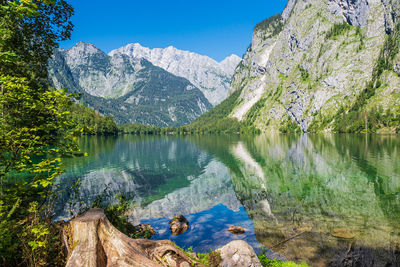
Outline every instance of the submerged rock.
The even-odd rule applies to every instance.
[[[177,215],[169,222],[170,226],[171,233],[174,235],[179,235],[187,231],[189,227],[189,223],[186,218],[182,215]]]
[[[245,233],[245,228],[238,226],[230,226],[227,231],[228,231],[233,234],[240,235],[244,233]]]
[[[355,236],[355,234],[351,233],[349,230],[340,228],[334,228],[331,233],[331,235],[338,238],[347,239],[353,239]]]
[[[242,266],[251,267],[260,267],[262,266],[253,248],[246,242],[242,240],[234,240],[216,251],[220,253],[222,260],[222,262],[220,266],[225,267],[244,267]]]

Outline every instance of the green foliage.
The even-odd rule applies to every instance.
[[[2,261],[15,263],[22,260],[31,262],[33,267],[51,259],[46,257],[50,248],[48,244],[50,236],[49,232],[44,233],[40,238],[48,241],[39,241],[31,240],[26,242],[29,247],[40,246],[36,248],[43,252],[42,256],[32,253],[26,247],[20,248],[26,244],[22,241],[35,236],[26,232],[32,227],[36,228],[47,223],[38,223],[38,225],[32,225],[33,221],[28,219],[33,210],[28,208],[31,202],[37,200],[42,202],[47,200],[52,191],[52,185],[55,178],[63,172],[60,165],[61,157],[67,154],[72,154],[78,149],[73,140],[74,131],[71,123],[67,119],[68,113],[67,109],[71,103],[71,98],[62,92],[54,91],[45,91],[40,94],[29,85],[26,79],[7,76],[0,76],[0,111],[2,115],[0,119],[0,176],[1,190],[0,194],[1,212],[0,216],[2,223],[0,232],[5,232],[6,236],[0,240],[0,257]],[[41,214],[49,206],[41,204],[35,212]],[[26,175],[26,179],[22,180],[14,177],[21,173]]]
[[[100,114],[96,111],[88,107],[83,106],[78,104],[73,104],[69,109],[70,112],[69,116],[69,120],[73,122],[76,128],[81,129],[85,129],[85,134],[92,135],[114,135],[118,134],[119,130],[112,116],[104,116]]]
[[[253,124],[258,116],[259,116],[260,112],[264,106],[266,101],[266,100],[263,96],[257,103],[252,106],[246,115],[245,123],[250,126],[253,125]]]
[[[138,238],[143,237],[136,230],[135,226],[128,222],[128,217],[125,215],[128,210],[130,206],[125,197],[123,193],[122,193],[117,196],[117,202],[113,204],[107,204],[103,200],[103,195],[97,197],[96,201],[92,204],[94,208],[103,208],[106,215],[109,220],[118,230],[132,238]]]
[[[128,236],[132,238],[151,238],[152,234],[148,230],[140,231],[128,221],[128,217],[126,214],[130,207],[130,203],[128,202],[126,197],[124,193],[122,192],[116,196],[114,201],[111,200],[115,197],[109,194],[109,185],[107,185],[102,194],[98,195],[95,200],[92,204],[92,208],[99,208],[103,209],[105,214],[110,222],[120,231]],[[77,202],[81,201],[78,197]],[[79,191],[79,183],[77,187]],[[80,211],[83,212],[84,210]]]
[[[177,246],[177,248],[183,252],[190,258],[203,266],[212,267],[217,267],[221,265],[222,259],[220,253],[216,251],[211,251],[207,253],[194,253],[192,247],[186,248],[188,249],[183,249]]]
[[[289,115],[287,120],[282,122],[282,124],[279,129],[280,132],[283,133],[301,133],[302,131],[301,127],[300,127]]]
[[[364,49],[365,46],[364,37],[362,33],[362,31],[360,27],[356,27],[356,33],[360,38],[360,44],[357,49],[358,53],[359,52],[363,49]]]
[[[381,85],[380,81],[376,81],[376,83],[373,79],[372,81],[368,82],[365,89],[360,93],[352,107],[350,111],[358,111],[362,109],[367,103],[370,98],[374,96],[377,88]]]
[[[0,60],[3,62],[0,65],[0,74],[29,78],[30,85],[45,85],[47,76],[47,62],[54,50],[58,45],[58,41],[69,39],[73,26],[69,19],[73,13],[73,9],[65,0],[48,0],[44,1],[32,0],[15,0],[11,1],[0,1]]]
[[[384,70],[393,70],[393,61],[398,53],[400,52],[400,23],[398,23],[393,31],[388,35],[387,36],[383,47],[380,53],[380,55],[378,61],[376,65],[373,73],[374,79],[376,79],[380,77]]]
[[[331,39],[337,39],[335,38],[351,30],[352,28],[352,26],[346,22],[342,22],[344,23],[338,23],[333,25],[333,26],[326,34],[326,40]]]
[[[64,244],[62,238],[62,225],[53,222],[49,213],[43,214],[40,213],[41,210],[37,202],[31,202],[28,211],[28,215],[26,218],[25,229],[21,233],[19,237],[23,251],[24,256],[28,266],[47,266],[51,261],[51,265],[56,266],[64,266],[66,257]]]
[[[63,172],[60,163],[62,156],[74,154],[78,149],[74,141],[77,134],[72,123],[68,121],[69,107],[73,101],[73,96],[67,95],[66,91],[56,91],[49,88],[46,82],[47,72],[46,73],[47,62],[58,41],[68,38],[72,25],[69,21],[73,9],[65,1],[59,0],[36,1],[32,0],[0,1],[0,166],[0,262],[6,266],[47,266],[63,266],[61,243],[57,226],[52,223],[50,210],[54,199],[53,190],[53,180]]]
[[[211,251],[208,253],[197,253],[197,256],[199,260],[199,263],[205,265],[205,266],[216,267],[220,266],[220,264],[222,261],[222,259],[220,253],[215,251]]]
[[[153,135],[168,134],[172,134],[176,133],[176,128],[174,127],[161,127],[153,126],[138,124],[124,124],[119,126],[119,131],[124,134],[143,135]]]
[[[274,36],[278,34],[282,31],[284,25],[283,22],[281,15],[282,14],[277,14],[275,15],[270,17],[257,24],[254,29],[254,32],[261,31],[272,31],[271,35]]]
[[[183,132],[196,133],[241,133],[241,125],[237,119],[228,117],[233,110],[241,93],[241,90],[237,90],[229,97],[220,104],[212,109],[208,112],[202,115],[191,124],[181,127],[177,131],[182,130]]]
[[[345,113],[342,108],[338,113],[335,118],[335,126],[334,131],[344,133],[365,132],[376,132],[380,129],[385,128],[397,128],[396,132],[399,131],[400,119],[399,115],[396,118],[396,113],[388,109],[385,112],[380,105],[379,108],[373,107],[369,110],[364,110],[364,112],[360,112],[357,110],[352,110],[347,113]]]
[[[301,66],[299,64],[298,68],[300,72],[302,81],[304,82],[308,81],[310,75],[309,74],[307,70]]]
[[[265,255],[261,254],[257,256],[258,257],[263,267],[308,267],[308,265],[304,263],[300,264],[297,264],[293,262],[289,261],[283,261],[275,259],[273,259],[273,260],[266,257]]]
[[[68,133],[72,133],[73,128],[71,122],[67,118],[69,113],[67,110],[72,103],[71,97],[62,92],[50,90],[39,93],[33,88],[28,85],[27,79],[7,76],[0,76],[0,111],[2,115],[0,119],[0,146],[2,153],[0,155],[0,178],[4,178],[11,170],[22,172],[30,171],[36,174],[50,171],[47,167],[52,168],[53,163],[56,164],[59,155],[69,150],[75,150],[77,147],[73,145],[71,135],[65,137],[61,140],[59,135],[62,129]],[[44,155],[48,155],[48,159],[43,159],[41,163],[33,164],[32,157]],[[55,144],[59,147],[54,148]]]

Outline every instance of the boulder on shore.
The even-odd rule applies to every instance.
[[[169,221],[171,233],[174,235],[179,235],[187,231],[189,227],[189,223],[187,219],[182,215],[177,215],[170,221]]]
[[[215,250],[220,253],[222,260],[221,267],[262,267],[262,266],[253,248],[246,242],[242,240],[236,240],[229,243],[221,248]]]

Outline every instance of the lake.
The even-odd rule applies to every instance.
[[[315,135],[302,135],[218,136],[148,136],[84,137],[79,141],[82,151],[90,153],[88,157],[65,159],[67,172],[60,177],[57,183],[63,191],[54,207],[58,219],[68,219],[77,209],[77,198],[88,207],[101,194],[106,191],[111,202],[119,193],[124,193],[131,204],[128,215],[133,224],[150,223],[158,233],[152,239],[171,239],[183,248],[192,247],[195,252],[207,252],[236,239],[243,239],[253,246],[258,252],[263,251],[270,257],[305,262],[313,266],[341,266],[345,265],[390,266],[400,266],[400,136],[378,135],[323,134]],[[183,214],[191,225],[187,233],[177,236],[171,236],[167,222],[177,214]],[[242,226],[247,229],[244,235],[234,235],[226,231],[230,225]],[[80,178],[80,185],[76,192],[69,190]]]

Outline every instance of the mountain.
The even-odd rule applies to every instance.
[[[278,131],[285,132],[292,131],[315,132],[326,131],[343,132],[386,131],[390,132],[399,131],[400,97],[400,27],[399,22],[400,0],[361,0],[357,1],[339,0],[290,0],[282,13],[265,20],[258,24],[254,30],[252,43],[238,67],[232,80],[230,102],[235,102],[226,116],[237,119],[243,124],[265,131]]]
[[[80,42],[70,49],[58,49],[49,63],[49,79],[56,88],[66,88],[73,92],[81,93],[83,102],[105,115],[112,115],[118,124],[127,123],[136,123],[160,126],[180,126],[191,122],[203,113],[209,110],[212,106],[199,89],[184,78],[176,76],[154,65],[145,59],[141,58],[133,58],[122,54],[108,55],[91,44]]]
[[[160,67],[173,74],[187,79],[202,91],[207,99],[214,105],[218,104],[226,98],[230,87],[231,78],[238,64],[241,60],[238,56],[232,55],[226,58],[222,61],[218,62],[206,56],[203,56],[192,52],[179,50],[171,46],[164,49],[157,48],[153,49],[142,47],[139,43],[130,44],[121,48],[114,50],[109,53],[110,56],[119,55],[126,55],[132,58],[143,58],[149,61],[156,66]]]

